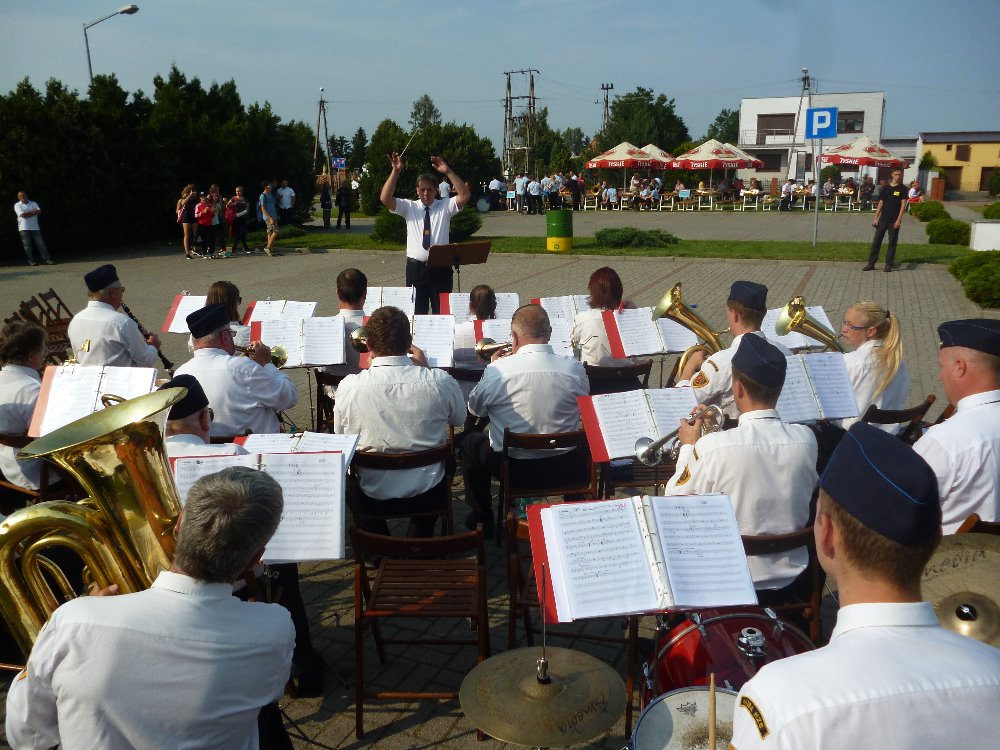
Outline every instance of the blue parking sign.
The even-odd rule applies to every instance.
[[[346,157],[333,157],[331,160],[332,168],[337,169],[346,169]]]
[[[837,135],[837,129],[838,107],[828,108],[807,108],[805,139],[834,139]]]

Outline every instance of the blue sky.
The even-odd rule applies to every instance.
[[[580,127],[590,136],[600,127],[602,83],[612,83],[618,95],[642,86],[672,96],[693,137],[700,137],[722,107],[737,108],[741,97],[798,95],[800,67],[808,66],[821,92],[885,90],[887,100],[885,134],[910,135],[929,130],[1000,130],[1000,66],[996,44],[1000,20],[1000,0],[910,1],[876,0],[823,3],[775,0],[705,3],[654,1],[522,0],[448,2],[264,0],[137,0],[138,14],[112,18],[88,30],[94,73],[115,73],[125,89],[151,92],[153,75],[167,72],[172,63],[204,84],[234,78],[245,103],[268,100],[279,117],[315,124],[319,87],[324,85],[331,131],[349,137],[361,125],[369,135],[385,116],[406,127],[413,100],[429,93],[445,119],[468,123],[498,144],[502,137],[505,70],[537,68],[536,92],[553,128]],[[52,76],[80,92],[87,88],[87,70],[82,26],[127,4],[118,0],[4,0],[0,5],[0,91],[9,92],[26,74],[38,89]],[[514,94],[527,94],[525,77],[514,76]]]

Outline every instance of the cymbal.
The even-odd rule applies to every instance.
[[[506,651],[477,665],[464,679],[460,689],[460,702],[463,712],[474,725],[496,739],[514,744],[556,747],[585,742],[609,730],[623,714],[626,704],[625,684],[615,670],[603,662],[585,653],[564,648],[549,647],[545,649],[551,683],[543,684],[537,678],[536,663],[542,654],[541,646]]]
[[[1000,648],[1000,535],[970,534],[946,535],[923,571],[921,585],[922,599],[933,603],[940,624],[945,628]]]

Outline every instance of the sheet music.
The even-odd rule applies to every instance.
[[[688,348],[698,343],[698,337],[694,332],[675,321],[668,318],[658,318],[655,323],[664,346],[664,350],[668,353],[682,352]]]
[[[286,300],[283,307],[281,315],[285,318],[299,319],[312,317],[318,302],[310,302]]]
[[[46,368],[53,372],[48,401],[44,403],[36,402],[36,409],[43,408],[44,412],[39,430],[39,436],[47,434],[71,422],[95,412],[103,367],[98,366],[68,365]]]
[[[290,433],[252,433],[244,439],[242,445],[250,453],[260,453],[291,452],[295,450],[299,439],[299,435]]]
[[[788,355],[786,359],[788,364],[784,383],[776,405],[776,409],[782,421],[790,423],[799,422],[810,422],[818,420],[820,416],[816,399],[814,395],[806,373],[802,355]]]
[[[571,338],[573,318],[550,318],[550,323],[552,330],[549,344],[552,346],[554,353],[564,356],[573,357],[574,353]]]
[[[360,435],[356,434],[341,434],[319,433],[307,431],[302,433],[299,438],[294,452],[304,453],[309,452],[334,451],[343,453],[345,466],[350,464],[358,444]]]
[[[154,389],[157,372],[156,368],[146,368],[105,366],[95,406],[95,411],[99,410],[104,407],[100,399],[105,393],[120,396],[127,400],[150,393]]]
[[[562,503],[542,510],[541,515],[552,577],[553,589],[560,621],[654,610],[658,608],[658,598],[653,584],[652,573],[634,509],[630,499],[617,499],[586,503]]]
[[[189,334],[189,329],[187,325],[186,318],[188,315],[205,306],[207,297],[203,295],[180,295],[180,299],[177,307],[167,329],[168,332],[173,333]]]
[[[575,296],[567,295],[562,296],[550,297],[544,297],[540,298],[539,303],[546,311],[550,318],[550,320],[556,318],[564,318],[572,321],[578,310]],[[585,301],[583,308],[579,309],[586,309],[587,306]]]
[[[463,369],[485,369],[485,364],[475,353],[476,336],[473,322],[468,320],[463,323],[457,323],[454,330],[453,347],[454,351],[453,358],[455,367]]]
[[[279,320],[286,300],[263,300],[256,302],[247,324],[258,322]]]
[[[855,394],[846,365],[843,354],[839,352],[825,352],[803,355],[805,364],[809,371],[822,411],[821,415],[823,419],[838,419],[860,416]]]
[[[186,503],[188,493],[192,485],[201,477],[215,473],[231,466],[243,466],[256,469],[258,462],[257,455],[229,455],[194,457],[179,457],[171,462],[179,498],[182,506]],[[206,454],[211,452],[211,445],[205,445]]]
[[[295,367],[304,365],[303,355],[304,354],[301,319],[283,319],[265,320],[261,322],[261,341],[272,348],[279,345],[285,348],[288,356],[287,366]]]
[[[364,315],[369,316],[377,309],[382,306],[382,291],[383,287],[377,286],[368,286],[367,293],[363,308]]]
[[[509,342],[512,340],[511,331],[512,320],[508,317],[488,320],[483,321],[483,333],[484,337],[492,338],[498,342]]]
[[[655,425],[655,432],[652,436],[654,440],[667,434],[677,428],[680,420],[687,417],[695,408],[698,402],[691,386],[673,388],[651,389],[645,392],[651,408]]]
[[[284,507],[279,525],[274,535],[265,547],[264,560],[270,562],[340,559],[344,557],[344,457],[342,453],[329,452],[325,453],[296,453],[268,454],[262,457],[261,467],[281,485],[284,497]]]
[[[314,317],[305,318],[303,322],[303,362],[308,365],[329,365],[346,363],[345,334],[345,318],[338,316]]]
[[[455,318],[456,324],[474,319],[469,310],[470,293],[453,292],[448,294],[450,312]],[[517,293],[507,292],[495,292],[496,302],[496,309],[495,314],[497,318],[510,318],[519,306],[519,297]]]
[[[626,356],[631,356],[658,353],[663,351],[663,343],[660,338],[658,330],[653,321],[651,308],[644,308],[615,310],[614,315]]]
[[[610,459],[635,456],[635,445],[638,438],[646,436],[657,438],[656,428],[644,391],[629,391],[593,396],[591,400]]]
[[[693,496],[655,497],[648,498],[653,511],[659,544],[654,546],[662,557],[673,598],[666,606],[727,606],[758,603],[730,499],[725,494]]]
[[[423,350],[430,367],[452,367],[454,351],[453,347],[455,323],[453,315],[415,315],[411,318],[413,333],[413,345]]]
[[[382,301],[380,306],[395,306],[404,312],[411,320],[415,314],[414,291],[413,287],[382,287],[381,290]]]
[[[497,304],[495,314],[497,319],[510,319],[520,306],[519,294],[512,292],[495,292]]]

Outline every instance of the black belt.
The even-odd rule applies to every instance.
[[[409,257],[407,257],[407,264],[411,264],[426,265],[426,261],[417,260],[417,259]]]

